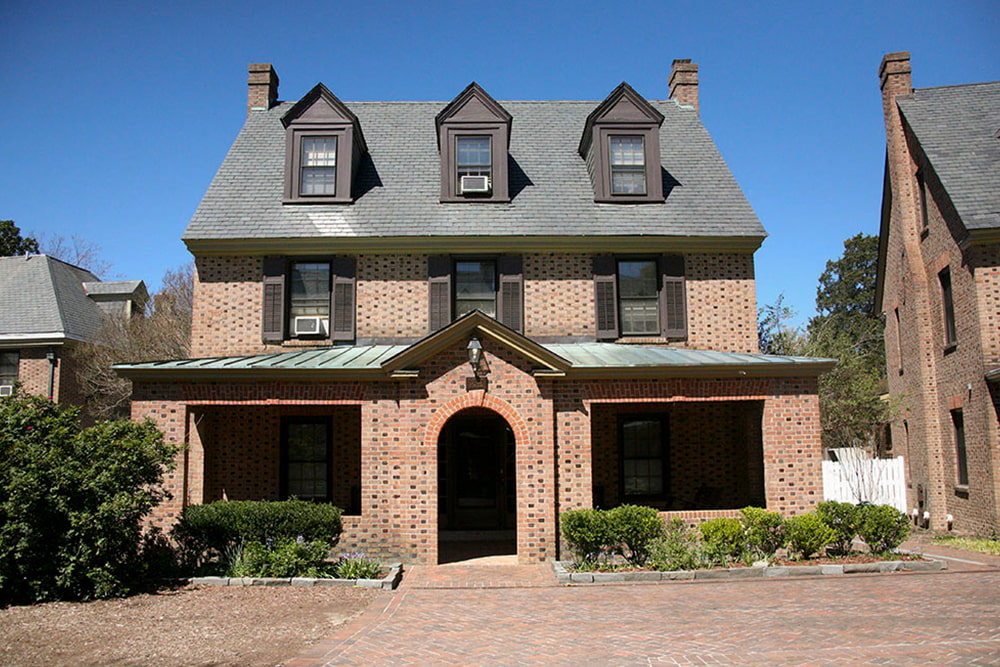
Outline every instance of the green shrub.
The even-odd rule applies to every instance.
[[[322,540],[307,541],[301,538],[294,540],[269,541],[264,543],[254,542],[246,542],[236,552],[226,576],[237,577],[268,577],[283,578],[303,576],[315,577],[324,575],[324,561],[329,554],[329,544]]]
[[[764,559],[770,559],[778,549],[785,547],[786,541],[784,521],[779,512],[770,512],[764,509],[756,507],[747,507],[741,510],[741,522],[743,526],[748,548],[754,557]]]
[[[323,541],[329,549],[337,542],[342,531],[341,510],[331,505],[295,500],[281,501],[219,501],[202,505],[194,505],[186,507],[173,532],[174,539],[180,544],[189,566],[196,566],[206,560],[225,560],[226,551],[234,546],[247,543],[266,544],[269,539],[274,543],[296,540],[300,536],[308,542]]]
[[[616,542],[607,511],[592,509],[567,510],[560,516],[560,524],[563,536],[567,542],[573,554],[575,562],[579,565],[585,563],[592,563],[597,561],[607,554],[608,549]]]
[[[648,566],[653,570],[666,571],[695,570],[703,566],[703,558],[700,539],[697,531],[689,527],[680,519],[675,519],[664,528],[664,533],[660,538],[653,540],[649,546]]]
[[[860,507],[860,519],[858,533],[861,538],[868,546],[870,551],[874,553],[884,553],[895,549],[908,537],[910,528],[908,517],[891,506],[887,505],[868,505]]]
[[[81,430],[77,408],[63,408],[43,397],[17,395],[0,401],[0,605],[62,599],[88,599],[123,595],[138,589],[148,571],[144,559],[142,521],[166,495],[160,488],[165,472],[173,465],[176,448],[165,443],[162,435],[151,422],[107,421]]]
[[[747,545],[742,524],[738,519],[720,517],[705,522],[700,525],[700,530],[704,544],[706,554],[711,561],[720,565],[726,565],[733,561],[744,561],[747,554]]]
[[[816,512],[828,527],[834,531],[835,537],[828,550],[837,554],[846,554],[851,552],[853,541],[858,532],[860,515],[859,507],[853,504],[834,501],[825,501],[818,504]]]
[[[827,524],[818,513],[809,513],[804,515],[790,517],[785,520],[786,532],[791,549],[796,552],[803,558],[808,558],[815,553],[819,552],[836,539],[837,533],[831,528]]]
[[[630,564],[640,567],[644,565],[648,557],[650,544],[664,533],[664,523],[656,508],[631,505],[622,505],[607,511],[607,521],[609,522],[612,540],[610,546],[617,550]]]
[[[333,570],[337,578],[344,579],[376,579],[381,577],[383,568],[379,562],[360,553],[343,554],[334,566]]]

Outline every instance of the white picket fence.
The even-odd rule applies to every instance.
[[[900,457],[888,459],[869,459],[861,457],[838,461],[822,461],[824,490],[824,499],[852,503],[867,502],[890,505],[903,512],[907,513],[905,472],[904,459]]]

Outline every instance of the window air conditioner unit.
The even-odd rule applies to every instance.
[[[461,194],[472,193],[488,193],[490,190],[490,180],[489,176],[483,175],[463,175],[460,184],[461,190]]]
[[[9,396],[13,394],[13,385],[0,385],[0,397]]]
[[[328,332],[328,319],[317,316],[300,316],[294,318],[293,327],[293,334],[297,336],[306,335],[326,335]]]

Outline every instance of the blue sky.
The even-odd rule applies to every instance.
[[[329,2],[68,2],[0,0],[0,219],[13,219],[26,233],[82,237],[99,244],[115,275],[143,279],[155,290],[165,270],[190,260],[180,236],[245,118],[247,63],[273,62],[281,79],[280,98],[296,100],[320,80],[343,100],[451,99],[474,79],[497,99],[602,99],[623,79],[649,99],[665,99],[671,60],[688,57],[700,65],[700,101],[703,120],[770,235],[756,256],[758,304],[772,303],[782,292],[802,323],[814,312],[815,288],[826,261],[841,254],[843,240],[859,232],[877,233],[885,145],[876,68],[885,52],[910,50],[917,88],[1000,79],[1000,4],[994,1],[773,3],[739,2]]]

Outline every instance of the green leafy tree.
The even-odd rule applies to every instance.
[[[24,255],[39,252],[38,242],[33,237],[23,237],[20,230],[12,220],[0,220],[0,256],[13,256]]]
[[[782,355],[798,355],[803,354],[806,342],[802,332],[788,324],[795,316],[795,311],[784,304],[784,295],[780,293],[774,304],[765,304],[758,309],[758,332],[759,346],[761,354]]]

